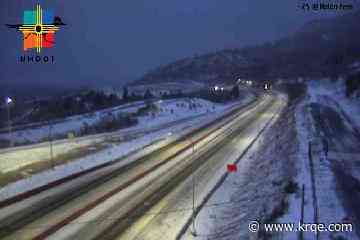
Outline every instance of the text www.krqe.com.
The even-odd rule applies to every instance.
[[[256,232],[260,231],[271,232],[312,232],[316,233],[321,232],[353,232],[353,223],[331,223],[327,224],[321,223],[300,223],[302,222],[294,223],[261,223],[257,221],[250,222],[248,227],[250,232]]]

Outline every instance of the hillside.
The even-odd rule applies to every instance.
[[[186,81],[192,80],[205,83],[226,82],[231,82],[240,77],[262,80],[269,79],[276,79],[280,78],[285,79],[301,77],[312,78],[328,77],[333,78],[338,76],[347,72],[347,67],[360,58],[360,35],[355,33],[360,32],[360,11],[328,19],[313,20],[307,23],[292,35],[274,42],[269,42],[259,46],[255,46],[238,49],[226,49],[221,51],[198,56],[190,57],[162,66],[150,71],[134,84]]]

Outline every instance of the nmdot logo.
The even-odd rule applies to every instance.
[[[36,8],[33,10],[28,10],[24,11],[23,18],[23,24],[13,25],[6,25],[10,28],[15,28],[23,34],[23,41],[24,51],[27,51],[29,49],[36,49],[37,53],[40,53],[42,48],[52,48],[55,44],[55,33],[60,30],[60,26],[65,26],[60,17],[54,16],[53,11],[49,10],[43,10],[40,5],[36,5]]]

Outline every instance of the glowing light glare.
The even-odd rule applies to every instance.
[[[6,104],[10,104],[14,101],[9,97],[7,97],[6,100]]]
[[[214,89],[216,91],[218,91],[219,87],[217,86],[215,86]]]
[[[225,90],[224,89],[224,87],[221,87],[221,91]]]

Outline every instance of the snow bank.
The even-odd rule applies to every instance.
[[[304,223],[314,223],[314,208],[312,194],[312,185],[308,144],[312,141],[312,153],[315,184],[317,200],[318,217],[318,221],[325,224],[336,223],[343,223],[346,216],[346,213],[337,193],[335,177],[329,162],[324,155],[321,143],[319,143],[319,137],[316,131],[313,120],[308,108],[309,104],[314,103],[320,103],[339,110],[344,109],[354,119],[358,118],[360,114],[357,101],[350,100],[345,97],[345,87],[343,81],[332,82],[328,80],[310,81],[308,85],[308,96],[296,107],[296,120],[297,138],[299,143],[298,160],[297,165],[298,173],[296,179],[300,188],[305,186],[304,207]],[[301,199],[301,194],[292,196],[289,200],[289,211],[278,221],[284,223],[298,223],[300,219]],[[319,239],[358,239],[355,232],[334,233],[324,232],[319,234]],[[284,233],[284,239],[298,239],[298,233]],[[304,233],[305,239],[317,239],[313,232]],[[348,120],[344,119],[345,123]]]
[[[352,98],[347,98],[345,94],[345,83],[343,79],[339,79],[338,81],[334,82],[325,79],[323,80],[318,80],[310,81],[308,85],[308,93],[310,98],[309,102],[317,102],[325,105],[334,104],[324,99],[324,95],[339,104],[337,105],[331,105],[331,107],[335,107],[339,112],[344,111],[352,120],[352,124],[356,125],[359,130],[360,128],[360,99]]]

